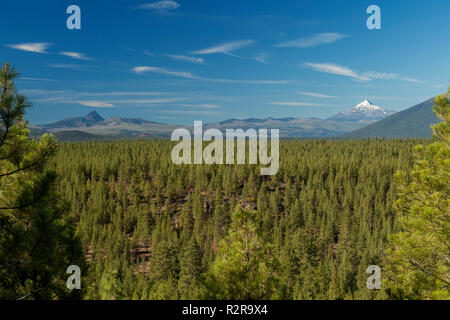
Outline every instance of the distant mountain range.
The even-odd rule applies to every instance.
[[[149,121],[138,118],[129,118],[113,117],[105,119],[99,115],[95,110],[83,117],[75,117],[67,118],[53,123],[41,125],[34,125],[30,126],[31,134],[35,136],[50,132],[54,134],[57,139],[61,141],[76,141],[99,140],[123,138],[161,137],[170,136],[171,132],[181,126]]]
[[[352,138],[359,139],[368,137],[391,138],[430,138],[432,135],[431,125],[439,122],[440,120],[434,113],[432,109],[435,97],[432,98],[421,103],[385,118],[381,120],[346,134],[341,137],[346,138]]]
[[[307,138],[341,137],[348,138],[383,137],[389,138],[394,137],[431,137],[430,124],[439,121],[434,115],[432,109],[434,97],[416,106],[397,113],[378,107],[366,99],[349,110],[335,115],[327,119],[309,118],[268,118],[230,119],[215,123],[203,124],[203,129],[216,128],[220,130],[240,128],[244,129],[253,128],[280,129],[280,136],[286,138],[290,137]],[[112,117],[104,120],[95,110],[85,116],[68,118],[50,124],[30,126],[32,135],[36,136],[48,132],[55,134],[56,138],[61,141],[81,141],[129,138],[141,138],[170,137],[171,133],[177,128],[183,127],[191,130],[193,126],[183,126],[150,121],[138,118],[130,118]]]

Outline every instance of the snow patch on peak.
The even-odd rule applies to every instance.
[[[367,99],[366,99],[346,112],[342,112],[328,119],[333,120],[355,121],[366,120],[378,120],[395,113],[391,111],[387,111],[380,107],[375,105]]]
[[[385,111],[380,107],[375,105],[367,99],[365,99],[365,100],[353,107],[350,111],[368,111],[368,112],[376,110],[380,110]]]

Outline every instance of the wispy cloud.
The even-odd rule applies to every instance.
[[[61,90],[54,90],[36,89],[23,89],[25,90],[21,90],[21,92],[36,95],[50,95],[59,94],[63,95],[71,93],[69,92],[71,91]]]
[[[300,94],[312,97],[323,98],[337,98],[339,97],[328,95],[318,93],[308,92],[303,91],[298,93]]]
[[[319,104],[304,102],[298,102],[285,101],[281,102],[271,102],[269,103],[275,105],[288,106],[324,106],[323,104]]]
[[[180,6],[180,4],[174,1],[170,0],[164,0],[160,1],[149,3],[139,5],[135,8],[140,9],[152,10],[154,11],[165,12],[178,9]]]
[[[201,108],[210,109],[216,109],[221,108],[221,106],[216,104],[182,104],[182,106],[187,107]]]
[[[249,46],[255,43],[255,41],[253,40],[241,40],[237,41],[234,41],[225,43],[215,46],[207,48],[193,52],[193,54],[211,54],[220,53],[232,55],[231,53],[236,50]]]
[[[111,108],[115,107],[113,104],[101,101],[72,101],[79,104],[80,104],[84,106],[92,107],[105,108]]]
[[[79,92],[68,90],[56,90],[34,89],[23,90],[23,92],[33,97],[33,102],[41,102],[57,104],[79,104],[92,107],[114,108],[126,106],[144,107],[149,106],[157,106],[163,104],[170,104],[183,102],[191,100],[191,98],[185,96],[179,97],[167,97],[164,95],[172,95],[173,93],[142,91],[122,91],[100,92]],[[208,108],[205,104],[203,108]]]
[[[148,66],[139,66],[133,68],[133,71],[138,74],[142,74],[148,72],[156,73],[174,76],[179,77],[192,79],[196,79],[198,77],[195,77],[192,73],[188,72],[181,71],[171,71],[164,68]]]
[[[423,83],[423,81],[414,78],[408,77],[403,77],[397,74],[393,73],[383,73],[371,71],[370,72],[366,72],[362,75],[368,77],[372,79],[391,80],[399,80],[416,83]]]
[[[202,64],[204,63],[204,59],[203,58],[186,56],[180,55],[172,55],[170,54],[165,56],[175,60],[187,62],[198,64]]]
[[[334,74],[343,76],[350,77],[358,81],[386,80],[398,80],[417,83],[423,83],[423,81],[416,79],[408,77],[404,77],[394,73],[387,73],[372,71],[365,72],[363,73],[359,73],[347,67],[334,64],[330,63],[305,63],[304,65],[313,69],[320,72]]]
[[[349,68],[330,63],[305,63],[305,66],[309,67],[315,70],[320,72],[334,74],[353,78],[359,80],[366,81],[370,81],[371,79],[372,78],[362,76],[357,74],[357,73]]]
[[[265,64],[268,64],[268,61],[267,60],[269,56],[269,54],[265,53],[260,53],[255,56],[254,57],[253,59],[258,62]]]
[[[85,67],[86,66],[74,64],[49,64],[47,65],[54,68],[65,69],[69,69],[83,71],[81,70],[86,70]]]
[[[97,92],[76,92],[68,90],[56,90],[34,89],[27,89],[21,91],[35,95],[62,95],[62,97],[94,97],[105,96],[109,97],[114,96],[144,96],[165,95],[169,95],[174,93],[168,92],[141,91],[119,91]]]
[[[62,55],[67,56],[75,59],[82,60],[92,60],[92,59],[83,54],[78,52],[64,51],[59,53]]]
[[[266,85],[285,84],[290,83],[293,81],[285,80],[255,80],[235,79],[224,79],[206,78],[202,78],[202,80],[205,80],[213,82],[228,83],[232,83],[253,84],[262,84]]]
[[[107,100],[110,102],[116,104],[148,104],[169,103],[181,101],[186,99],[184,98],[157,98],[153,99],[129,99],[111,100]]]
[[[313,47],[325,44],[329,44],[347,37],[349,36],[343,34],[337,33],[318,33],[307,37],[304,37],[294,40],[277,44],[276,47],[291,47],[304,48]]]
[[[155,112],[165,114],[186,114],[205,115],[213,115],[222,113],[223,111],[216,110],[212,111],[214,110],[166,110],[162,111],[153,111]]]
[[[187,99],[185,98],[165,98],[143,99],[116,99],[98,100],[94,100],[82,99],[87,97],[84,96],[75,94],[72,95],[68,94],[63,95],[57,94],[46,98],[36,99],[33,101],[38,102],[54,103],[63,104],[71,104],[75,103],[93,107],[116,107],[122,105],[132,105],[136,106],[149,105],[153,105],[171,103],[176,103]]]
[[[373,71],[369,71],[364,73],[363,76],[372,79],[390,80],[399,78],[399,76],[397,74],[393,73],[382,73]]]
[[[44,78],[40,78],[26,77],[25,77],[21,77],[17,80],[35,81],[57,81],[53,79]]]
[[[401,80],[409,82],[418,83],[425,83],[421,80],[409,77],[401,77]]]
[[[206,78],[193,75],[191,72],[179,71],[172,71],[165,68],[149,66],[137,66],[132,69],[132,71],[138,74],[142,74],[148,72],[156,73],[189,79],[193,79],[210,82],[227,83],[234,83],[257,84],[268,84],[266,85],[275,84],[284,84],[289,83],[292,81],[284,80],[256,80],[234,79],[207,78]]]
[[[143,91],[113,91],[111,92],[94,92],[96,93],[84,92],[78,93],[78,95],[83,96],[148,96],[168,94],[173,94],[171,93],[163,92]]]
[[[51,43],[44,43],[41,42],[37,43],[32,43],[12,44],[7,44],[6,46],[14,49],[31,52],[47,54],[46,50],[51,46]]]
[[[359,99],[363,99],[366,97],[370,96],[372,99],[381,100],[397,101],[408,100],[403,97],[384,96],[375,96],[368,94],[361,94],[363,95],[355,96]]]

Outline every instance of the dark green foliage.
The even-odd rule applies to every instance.
[[[393,232],[394,174],[399,169],[407,170],[412,162],[412,147],[420,141],[410,140],[374,140],[356,141],[282,141],[280,145],[280,170],[275,176],[260,176],[258,165],[173,165],[170,159],[172,143],[168,140],[76,143],[62,144],[52,163],[60,178],[59,188],[71,203],[72,214],[78,218],[77,231],[89,260],[91,285],[85,298],[133,299],[262,298],[298,299],[377,299],[385,297],[382,290],[368,290],[366,269],[371,264],[381,265],[388,235]],[[239,261],[244,237],[245,233],[253,245],[248,265],[228,265],[222,261],[235,258]],[[265,284],[250,292],[238,288],[257,283]],[[236,210],[251,220],[237,220]],[[241,271],[248,267],[254,271],[244,275]],[[235,272],[243,277],[233,279]]]
[[[415,163],[410,173],[401,171],[397,174],[398,186],[398,198],[395,205],[397,211],[399,232],[393,235],[390,240],[391,246],[387,252],[388,280],[386,284],[392,297],[403,299],[450,299],[450,170],[450,108],[449,104],[450,92],[446,95],[442,95],[436,98],[434,110],[443,121],[433,127],[435,142],[426,146],[420,145],[415,148]]]
[[[265,299],[276,298],[277,281],[276,272],[278,266],[272,252],[272,246],[264,242],[259,235],[255,222],[255,211],[249,210],[245,211],[238,205],[234,211],[231,224],[228,232],[228,236],[219,243],[218,252],[213,263],[210,268],[209,272],[206,274],[207,298],[222,299]]]
[[[45,299],[79,297],[79,291],[75,290],[71,292],[66,288],[66,270],[69,265],[75,264],[82,268],[84,261],[78,239],[74,235],[76,219],[68,215],[68,205],[55,190],[56,173],[45,168],[50,157],[55,153],[56,145],[52,136],[46,134],[38,141],[29,141],[28,136],[29,131],[24,120],[25,108],[32,106],[23,95],[16,93],[13,81],[18,74],[5,63],[0,73],[0,183],[0,299]]]

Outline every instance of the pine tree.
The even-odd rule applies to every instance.
[[[396,177],[399,185],[396,206],[398,214],[399,232],[391,237],[391,247],[387,253],[388,281],[384,282],[388,287],[388,293],[392,298],[411,299],[450,299],[450,166],[450,108],[449,104],[450,88],[448,94],[439,96],[435,99],[434,111],[443,121],[433,127],[435,142],[425,147],[420,145],[415,148],[416,160],[411,173],[399,172]]]
[[[270,246],[263,243],[258,234],[253,220],[256,213],[255,211],[245,211],[238,205],[234,211],[228,237],[220,242],[217,256],[206,277],[206,281],[209,292],[210,298],[223,299],[267,299],[276,297],[277,282],[277,278],[275,274],[276,263],[276,259],[272,254]]]
[[[200,276],[202,272],[201,263],[201,254],[200,249],[195,240],[191,239],[191,240],[185,247],[182,253],[180,261],[180,277],[178,283],[178,287],[181,299],[195,299],[200,297]]]
[[[47,161],[55,153],[56,145],[53,136],[44,134],[39,141],[31,141],[28,136],[29,132],[24,116],[25,109],[31,106],[26,97],[16,92],[14,80],[19,74],[5,62],[0,72],[0,217],[0,299],[45,299],[60,298],[77,294],[77,289],[70,293],[66,286],[66,270],[69,265],[77,264],[82,268],[81,248],[74,234],[73,225],[65,213],[67,206],[55,191],[56,173],[46,168]]]

